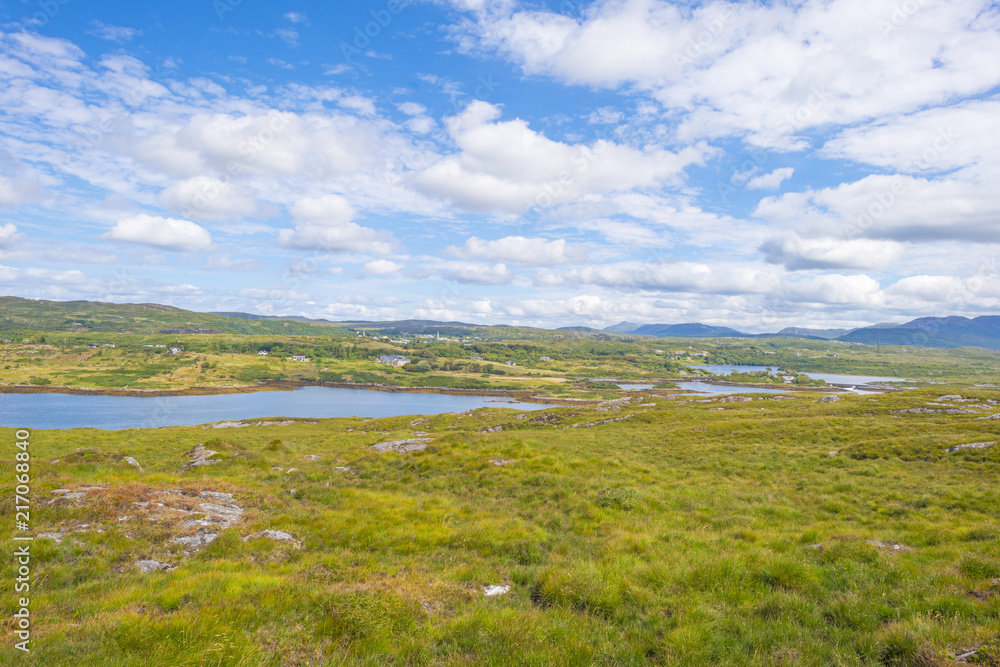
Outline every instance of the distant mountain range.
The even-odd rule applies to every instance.
[[[0,298],[0,332],[43,331],[83,333],[124,332],[146,335],[162,332],[192,333],[203,330],[237,334],[294,334],[352,336],[357,332],[392,334],[440,334],[444,336],[463,336],[475,331],[489,335],[544,337],[548,329],[498,324],[488,325],[415,319],[392,321],[335,321],[294,316],[270,316],[236,312],[200,313],[158,304],[119,304],[84,301],[40,301],[8,296]],[[696,338],[734,337],[759,338],[780,336],[870,344],[903,345],[948,348],[968,346],[1000,350],[1000,316],[971,317],[920,317],[905,323],[880,323],[856,329],[827,329],[787,327],[775,333],[749,334],[731,328],[694,322],[677,324],[642,324],[626,321],[601,329],[579,326],[562,327],[556,331],[604,339],[634,336]]]
[[[870,344],[903,345],[948,348],[971,346],[992,349],[1000,349],[1000,316],[983,316],[972,318],[951,316],[947,317],[923,317],[901,324],[883,323],[856,329],[816,329],[797,327],[787,327],[776,333],[756,334],[743,333],[726,327],[719,327],[698,323],[670,324],[639,324],[624,322],[610,326],[605,330],[626,334],[667,337],[768,337],[777,336],[810,338]]]

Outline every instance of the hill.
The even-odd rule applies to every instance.
[[[335,324],[286,318],[231,317],[218,314],[196,312],[159,304],[120,304],[86,301],[74,301],[62,302],[26,299],[17,297],[0,297],[0,331],[13,335],[18,332],[115,333],[130,333],[140,335],[151,335],[167,330],[176,333],[204,332],[253,335],[279,334],[330,335],[347,335],[345,331]]]
[[[890,345],[904,345],[949,348],[971,346],[989,349],[1000,349],[1000,316],[983,316],[972,319],[958,316],[949,317],[929,317],[919,318],[906,323],[892,326],[880,325],[858,329],[837,338],[838,341]]]
[[[670,337],[736,337],[749,335],[727,327],[721,327],[697,323],[669,324],[653,324],[641,325],[629,333],[649,336]]]

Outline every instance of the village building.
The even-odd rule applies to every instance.
[[[380,363],[392,366],[402,366],[410,363],[410,359],[401,355],[382,355],[377,358],[377,362]]]

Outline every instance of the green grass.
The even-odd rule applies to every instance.
[[[879,396],[849,396],[834,404],[818,404],[818,394],[734,404],[654,399],[658,406],[606,412],[583,408],[545,410],[554,418],[534,423],[511,410],[480,410],[468,415],[335,420],[237,429],[170,428],[141,431],[37,431],[32,434],[33,529],[42,532],[87,523],[92,529],[35,543],[34,648],[32,655],[16,657],[9,641],[0,648],[0,663],[47,665],[563,665],[947,665],[955,654],[979,647],[979,664],[999,664],[1000,625],[1000,447],[943,454],[951,445],[999,439],[1000,423],[963,415],[894,414],[892,410],[920,406],[955,387]],[[174,489],[230,491],[245,510],[242,521],[189,559],[167,542],[175,529],[169,522],[117,521],[154,491]],[[426,450],[408,454],[377,454],[369,445],[418,433],[433,439]],[[208,441],[224,462],[179,473],[187,449]],[[44,504],[53,489],[101,486],[85,502]],[[304,543],[301,550],[266,540],[240,539],[262,529],[286,531]],[[141,574],[134,563],[145,557],[175,563],[177,570]],[[0,429],[3,471],[13,469],[13,430]],[[484,597],[486,584],[510,585],[505,596]],[[591,427],[566,428],[626,414],[629,420]],[[119,461],[126,454],[139,459],[143,473]],[[0,595],[5,615],[13,611],[13,594]],[[7,558],[0,575],[10,582],[14,566]],[[3,497],[4,516],[13,515],[13,499]],[[867,543],[906,545],[898,551]]]

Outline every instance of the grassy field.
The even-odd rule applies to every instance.
[[[979,418],[1000,412],[998,391],[947,386],[821,403],[819,392],[750,400],[639,397],[625,405],[551,409],[527,414],[495,409],[425,418],[345,419],[213,429],[199,427],[110,432],[90,430],[32,432],[32,530],[59,535],[33,542],[32,653],[27,657],[12,649],[13,592],[0,597],[9,632],[0,649],[0,664],[53,665],[647,665],[950,665],[959,656],[973,664],[1000,665],[1000,446],[945,452],[949,446],[1000,440],[1000,421]],[[379,453],[370,445],[407,438],[428,438],[422,451]],[[14,473],[14,430],[0,428],[0,469]],[[202,443],[219,463],[180,470]],[[218,536],[201,549],[172,540],[210,533]],[[975,413],[898,413],[912,408],[971,410]],[[937,400],[949,392],[981,399],[961,403]],[[170,570],[139,571],[143,560],[156,560]],[[8,557],[0,575],[11,583],[16,569]],[[294,543],[260,535],[265,530],[285,532]],[[503,595],[486,596],[484,586],[510,586]],[[2,499],[4,516],[15,516],[10,494]],[[219,506],[243,510],[221,520]],[[122,461],[134,456],[142,470]]]

